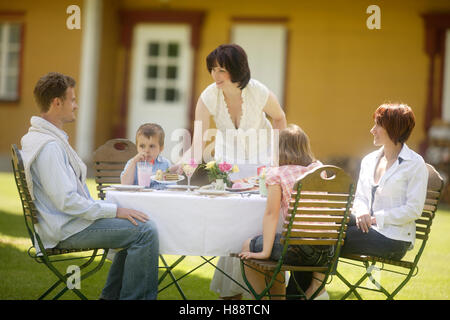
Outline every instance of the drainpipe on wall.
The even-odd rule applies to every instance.
[[[76,138],[76,151],[85,162],[89,162],[92,158],[95,133],[96,109],[98,85],[98,77],[100,46],[102,7],[102,0],[84,0],[82,11],[82,33],[81,62],[80,77],[78,82],[79,88],[79,101],[78,99],[79,108],[77,117]]]

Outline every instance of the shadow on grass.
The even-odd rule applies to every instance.
[[[8,211],[0,210],[0,233],[6,235],[14,237],[29,237],[26,229],[25,222],[23,214],[16,214]]]
[[[0,242],[0,284],[0,300],[35,300],[48,289],[51,285],[57,281],[57,277],[42,263],[38,263],[28,256],[25,248],[23,250],[9,244]],[[200,300],[217,299],[217,295],[209,290],[210,279],[194,273],[182,279],[179,283],[188,299],[196,299]],[[81,292],[89,299],[98,299],[105,283],[111,262],[107,260],[99,271],[81,283]],[[172,285],[158,295],[158,300],[178,300],[182,299],[175,286]],[[74,263],[70,261],[56,262],[57,269],[62,273],[66,271],[68,266]],[[60,298],[65,300],[70,299],[78,300],[78,297],[74,293],[69,290]],[[60,285],[45,299],[52,299],[63,287]],[[174,270],[173,272],[176,278],[183,276],[183,270]],[[168,279],[163,281],[160,287],[166,286],[169,283]],[[101,259],[97,258],[93,265]],[[161,275],[163,271],[161,270],[159,274]],[[201,273],[200,269],[197,273]]]
[[[12,213],[5,210],[0,210],[0,233],[13,239],[0,240],[0,293],[0,299],[15,300],[35,300],[58,279],[44,264],[35,262],[26,252],[31,245],[25,224],[23,214]],[[188,299],[217,299],[217,295],[209,290],[210,278],[202,276],[202,267],[199,270],[182,279],[179,283]],[[107,260],[101,270],[82,283],[82,292],[90,299],[98,299],[106,280],[109,269],[112,261]],[[158,295],[158,299],[179,300],[181,297],[175,286],[171,285]],[[173,272],[176,278],[182,277],[183,272],[181,263]],[[60,262],[58,269],[63,273],[72,262]],[[74,293],[68,291],[61,299],[79,299]],[[160,284],[160,289],[169,283],[169,277]],[[59,290],[55,290],[48,298],[52,298]],[[13,238],[26,238],[28,241],[19,240]],[[160,276],[164,270],[160,270]]]

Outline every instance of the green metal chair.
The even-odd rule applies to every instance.
[[[283,226],[281,242],[284,246],[279,261],[251,259],[245,260],[241,259],[241,268],[243,278],[254,297],[258,300],[266,296],[270,298],[276,296],[269,293],[270,289],[277,280],[277,275],[285,271],[308,271],[324,273],[325,275],[321,285],[309,299],[314,299],[326,284],[329,277],[334,271],[337,265],[341,247],[345,237],[346,226],[354,193],[354,187],[351,177],[341,169],[335,166],[326,165],[319,167],[300,178],[295,183],[291,197],[288,219]],[[289,245],[305,245],[318,246],[331,245],[335,246],[334,254],[325,266],[296,266],[283,264]],[[266,288],[261,292],[257,293],[246,277],[245,267],[252,268],[264,274],[266,279]],[[304,292],[294,278],[299,294],[291,296],[307,298]]]
[[[58,270],[67,265],[66,261],[71,261],[71,265],[77,266],[80,271],[80,287],[84,280],[99,271],[103,265],[109,249],[89,248],[72,249],[54,248],[48,249],[44,248],[42,241],[35,229],[35,224],[39,224],[39,214],[29,192],[25,176],[23,161],[19,150],[14,143],[12,146],[12,165],[15,179],[22,205],[25,222],[26,227],[32,244],[28,251],[29,256],[37,262],[45,265],[58,279],[52,286],[41,295],[38,299],[43,299],[59,286],[63,284],[63,288],[55,295],[53,299],[59,299],[67,290],[71,290],[81,299],[87,299],[80,289],[73,287],[73,283],[71,283],[73,273]],[[80,256],[79,252],[90,252],[84,256]],[[98,252],[103,249],[103,253]],[[99,259],[94,259],[97,257],[102,257]],[[71,288],[69,289],[69,282]]]
[[[418,264],[427,243],[429,236],[433,219],[435,215],[443,187],[443,180],[437,171],[431,165],[427,164],[427,168],[429,174],[426,199],[424,209],[422,215],[416,222],[416,238],[414,259],[410,260],[404,259],[400,261],[386,259],[374,256],[360,255],[355,254],[343,255],[340,258],[340,262],[365,269],[363,275],[353,284],[341,273],[337,271],[336,276],[350,289],[340,299],[346,299],[353,293],[359,300],[363,299],[356,289],[361,289],[383,293],[388,300],[393,300],[396,295],[407,283],[413,277],[418,274]],[[399,274],[403,279],[391,293],[377,281],[377,276],[374,275],[375,272],[387,272]],[[369,279],[369,285],[362,285],[364,281]],[[395,268],[403,271],[391,270]],[[391,269],[385,267],[389,265]]]

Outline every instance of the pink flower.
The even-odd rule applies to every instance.
[[[220,171],[225,172],[227,172],[231,170],[232,169],[232,165],[225,162],[222,163],[218,165],[218,166],[220,170]]]

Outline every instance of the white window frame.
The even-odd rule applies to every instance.
[[[21,61],[22,40],[23,24],[19,22],[0,22],[1,29],[0,46],[0,101],[17,101],[20,97],[20,85]],[[16,43],[10,43],[11,26],[19,26],[19,41]],[[16,82],[14,91],[10,92],[7,87],[8,77],[15,77]],[[13,66],[9,60],[9,53],[17,53],[17,61]]]

